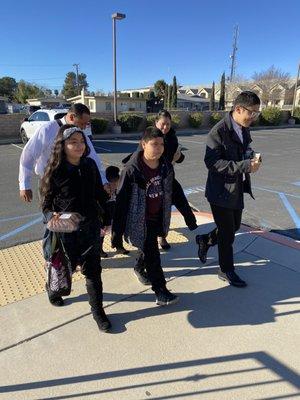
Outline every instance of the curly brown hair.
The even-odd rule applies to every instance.
[[[40,193],[41,205],[48,194],[50,194],[50,182],[53,172],[61,165],[62,161],[66,159],[64,148],[64,144],[65,140],[63,136],[64,131],[70,128],[74,128],[74,125],[67,124],[62,126],[59,130],[55,140],[53,148],[48,162],[43,176],[40,183],[40,190],[39,188]],[[85,135],[83,134],[85,145],[85,150],[81,158],[84,158],[88,156],[90,152],[90,149],[87,143]],[[78,127],[78,132],[83,132],[79,129]]]

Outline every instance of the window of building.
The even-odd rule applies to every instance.
[[[106,102],[105,105],[105,110],[107,111],[111,111],[111,102]]]

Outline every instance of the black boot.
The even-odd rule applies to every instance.
[[[101,279],[100,272],[97,272],[94,276],[86,277],[86,286],[89,299],[89,303],[91,307],[91,311],[94,319],[98,326],[99,330],[106,332],[111,328],[111,324],[106,315],[103,309],[102,302],[103,298],[102,289],[102,283]]]
[[[64,305],[64,301],[62,297],[59,296],[55,296],[51,295],[48,289],[48,285],[46,282],[45,288],[47,292],[49,300],[49,301],[53,306],[60,307]]]
[[[111,326],[111,324],[107,317],[103,308],[93,311],[92,312],[93,317],[97,324],[100,331],[107,332],[110,330]]]
[[[103,247],[104,237],[100,237],[100,254],[101,258],[107,258],[108,256],[108,255],[103,249]]]

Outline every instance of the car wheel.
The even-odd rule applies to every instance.
[[[26,144],[28,142],[28,138],[24,129],[22,129],[20,133],[20,136],[23,143]]]

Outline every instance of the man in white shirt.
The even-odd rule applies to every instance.
[[[83,104],[77,103],[72,105],[65,117],[58,121],[57,120],[51,121],[43,125],[35,132],[33,136],[25,146],[20,157],[19,174],[19,180],[20,198],[26,202],[31,202],[33,196],[31,182],[33,171],[41,178],[43,175],[53,147],[55,139],[61,125],[68,124],[72,124],[83,130],[85,129],[90,122],[90,110]],[[95,161],[99,170],[105,190],[109,192],[109,185],[106,178],[102,163],[96,152],[92,143],[87,134],[86,137],[87,143],[90,148],[90,152],[89,156]]]

